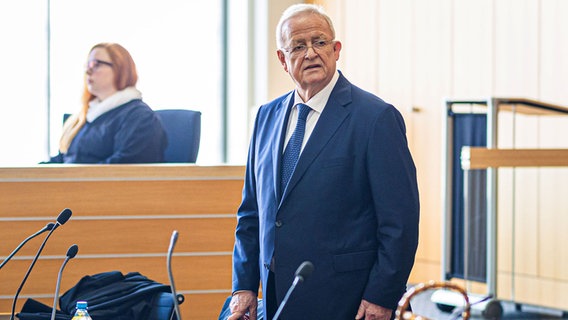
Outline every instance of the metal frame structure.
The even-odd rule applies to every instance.
[[[454,125],[451,114],[461,112],[454,110],[454,105],[466,105],[483,107],[475,111],[479,113],[485,113],[487,117],[486,137],[487,141],[487,148],[491,149],[498,148],[498,115],[501,110],[510,111],[514,113],[541,115],[568,115],[568,108],[535,100],[520,98],[504,98],[491,97],[484,99],[444,99],[444,140],[445,145],[443,159],[445,169],[442,184],[443,195],[442,234],[442,255],[441,259],[442,271],[442,280],[451,280],[447,278],[451,270],[451,248],[452,240],[451,236],[452,220],[452,174],[453,138],[452,134]],[[488,168],[486,174],[486,220],[486,256],[486,274],[487,296],[496,297],[497,291],[497,180],[497,168]],[[490,300],[473,307],[476,309],[481,309],[486,317],[499,317],[503,310],[497,300]],[[431,300],[439,304],[451,304],[456,301],[455,297],[444,297],[445,293],[435,292]],[[467,202],[467,174],[464,174],[464,196]],[[478,300],[472,296],[472,304],[485,298],[480,296]],[[464,259],[468,258],[464,254]]]

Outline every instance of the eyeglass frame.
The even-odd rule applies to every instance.
[[[113,63],[106,61],[97,59],[93,59],[88,61],[85,67],[85,71],[89,71],[89,70],[93,71],[98,70],[98,69],[101,65],[105,65],[111,67],[113,66]]]
[[[335,43],[335,40],[316,39],[311,41],[311,47],[305,43],[299,42],[295,45],[290,47],[284,47],[280,49],[288,53],[292,56],[298,56],[305,55],[310,47],[315,52],[319,52],[329,45]]]

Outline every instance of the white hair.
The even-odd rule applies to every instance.
[[[331,19],[324,10],[322,6],[311,4],[305,4],[295,4],[287,8],[283,13],[277,25],[276,30],[276,40],[277,48],[283,48],[284,43],[284,36],[282,33],[282,27],[286,21],[293,17],[304,14],[315,14],[325,19],[328,24],[332,34],[333,39],[335,39],[335,32],[333,24]]]

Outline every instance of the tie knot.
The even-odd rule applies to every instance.
[[[301,119],[306,120],[309,113],[312,110],[308,105],[304,104],[299,104],[297,105],[299,112],[298,119]]]

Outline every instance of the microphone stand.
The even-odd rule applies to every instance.
[[[59,271],[57,280],[55,293],[52,311],[51,316],[51,320],[55,320],[57,304],[57,301],[59,296],[59,292],[62,274],[64,268],[70,259],[74,258],[76,255],[78,251],[78,247],[75,243],[68,249],[66,256],[66,257]]]
[[[45,227],[28,237],[22,242],[16,248],[0,265],[0,269],[23,247],[28,241],[34,238],[44,232],[50,230],[54,229],[54,228],[56,224],[51,222],[45,226]]]
[[[47,241],[55,229],[54,227],[47,235],[40,247],[34,258],[27,271],[24,278],[15,295],[12,306],[10,320],[14,320],[15,308],[17,299],[30,273],[44,247]]]
[[[174,230],[171,237],[170,244],[167,255],[167,262],[168,274],[170,282],[172,294],[174,302],[174,309],[178,320],[181,320],[181,314],[179,308],[179,304],[177,299],[177,295],[174,282],[172,269],[171,266],[171,261],[174,248],[177,241],[178,235],[178,231]]]
[[[17,299],[24,285],[40,255],[47,241],[51,235],[57,228],[57,227],[66,223],[72,215],[72,211],[70,209],[66,208],[59,214],[56,220],[57,221],[47,235],[40,247],[28,269],[25,276],[16,293],[13,302],[11,311],[10,320],[14,320],[15,309],[16,305]]]
[[[272,320],[277,320],[280,315],[292,292],[294,290],[298,283],[303,282],[305,278],[309,276],[312,272],[314,268],[313,264],[309,261],[304,261],[298,268],[295,274],[294,280],[277,310]]]

